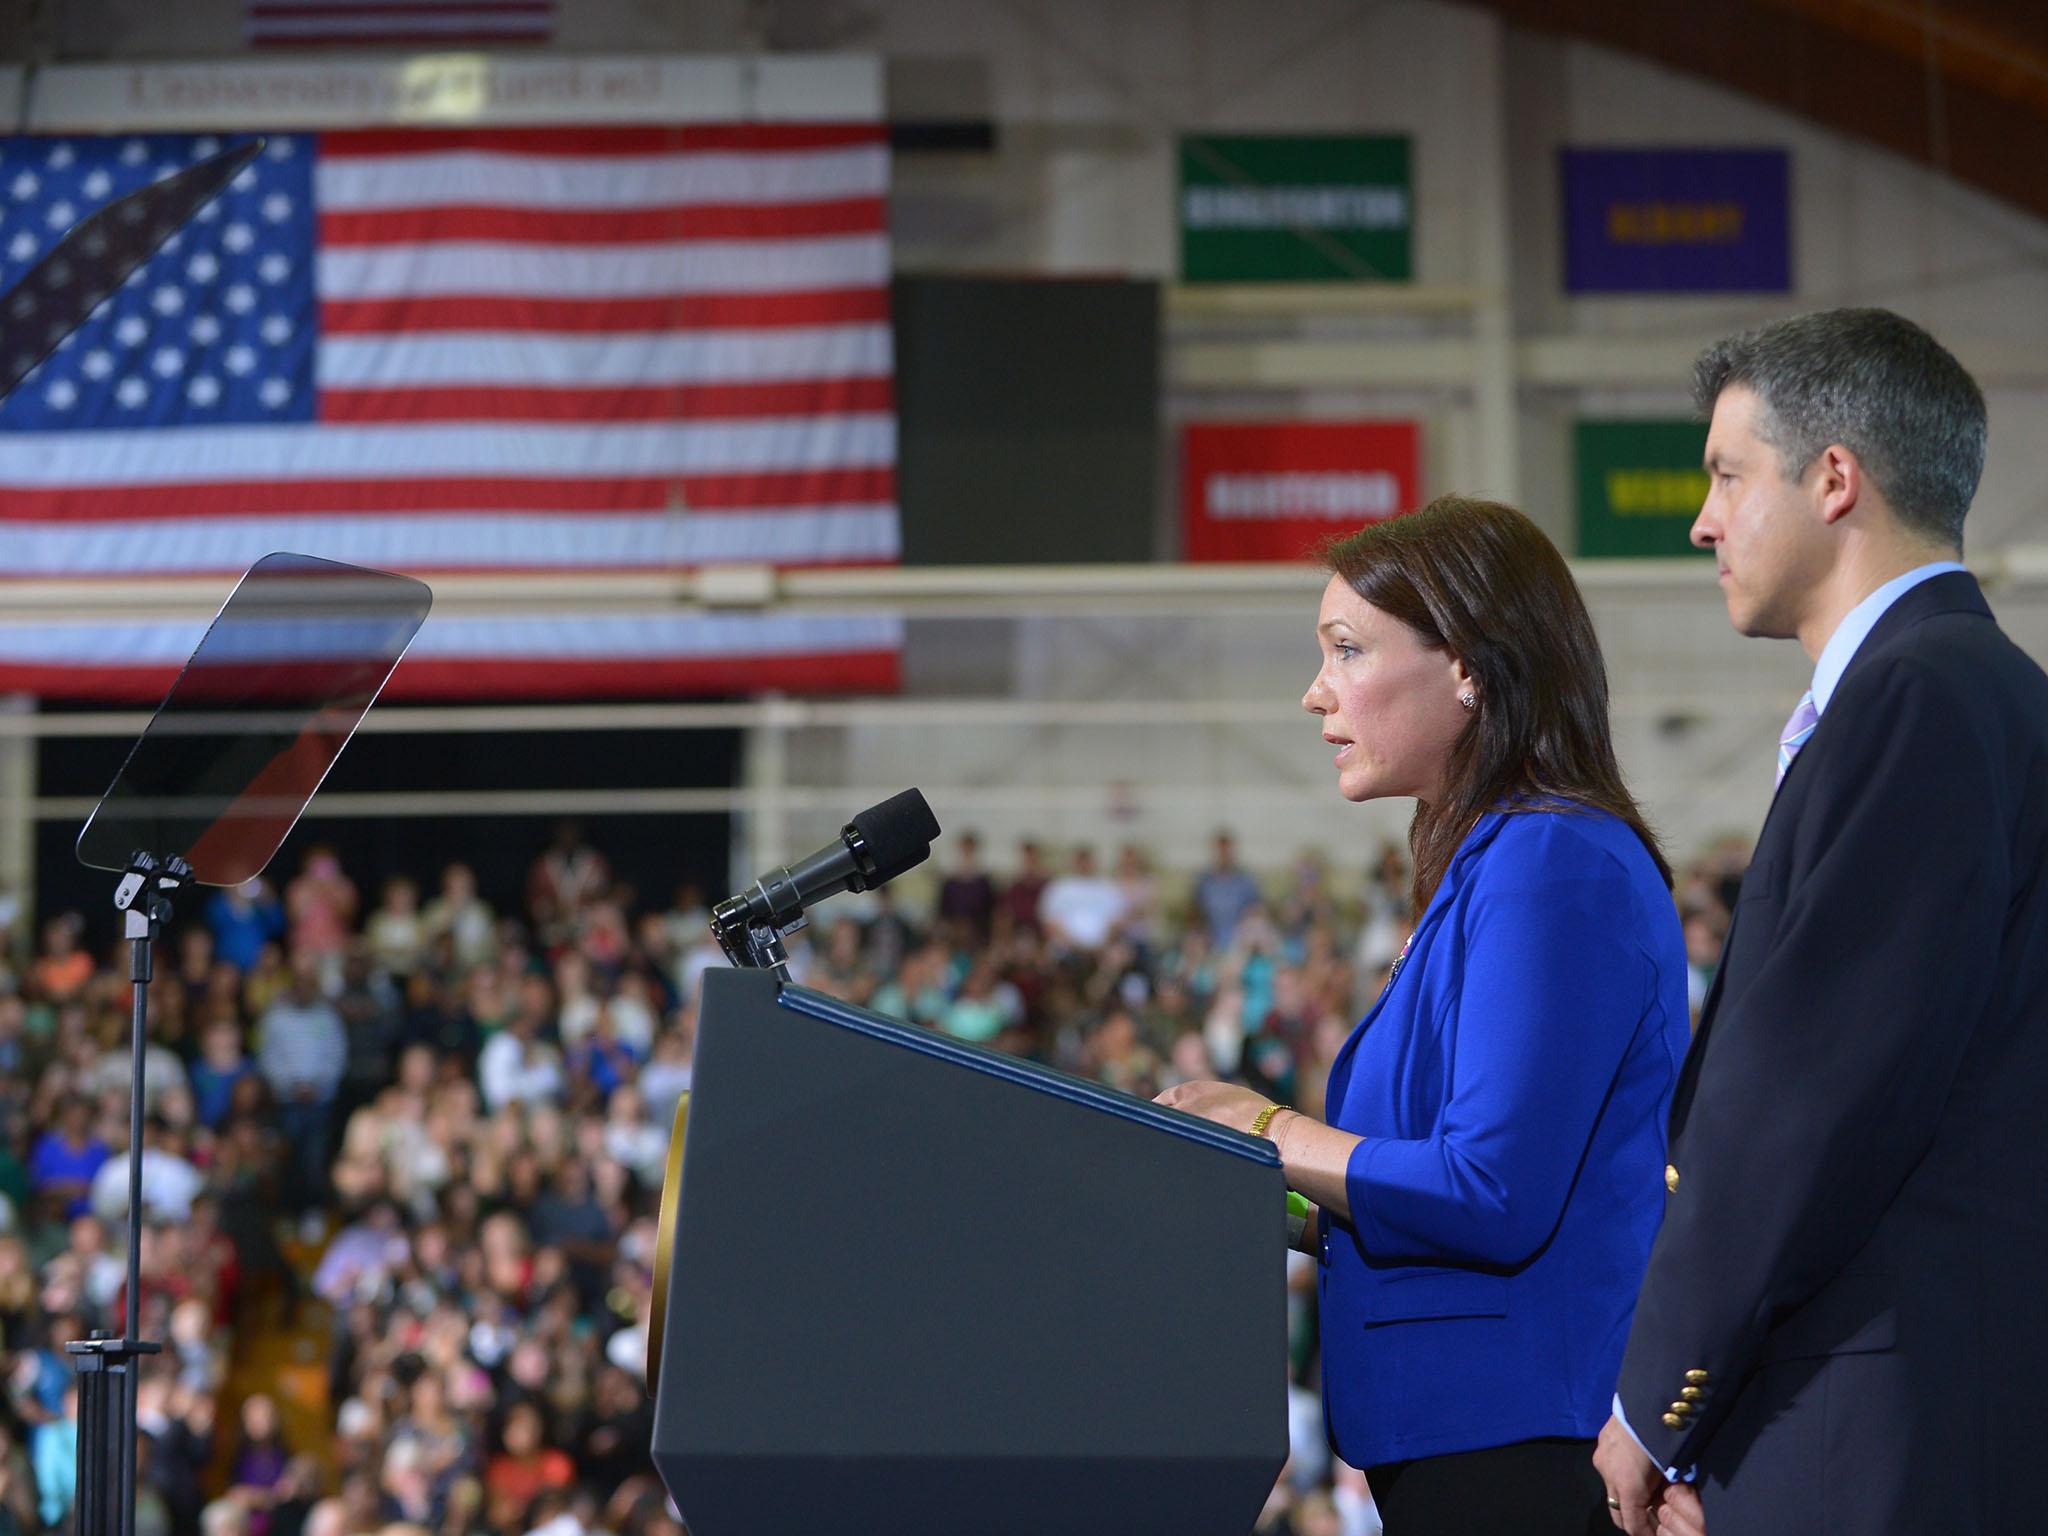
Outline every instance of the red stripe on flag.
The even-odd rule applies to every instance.
[[[441,295],[322,301],[319,327],[327,335],[434,330],[510,330],[572,332],[624,332],[822,325],[890,319],[889,292],[883,288],[842,289],[756,293],[661,295],[616,299],[543,299],[514,295]]]
[[[327,388],[321,392],[320,419],[331,422],[462,420],[637,421],[808,415],[893,409],[892,378],[879,376],[713,385],[682,385],[600,388],[541,388],[518,386],[464,386],[362,389]]]
[[[894,651],[704,658],[629,657],[575,660],[408,657],[400,663],[379,699],[523,698],[745,696],[769,689],[801,694],[874,692],[891,694],[900,688],[900,663]],[[179,666],[92,666],[0,665],[0,690],[106,702],[155,703],[178,675]]]
[[[443,241],[490,241],[571,245],[648,243],[695,240],[796,238],[880,232],[887,228],[884,199],[872,197],[802,203],[695,205],[618,209],[554,209],[461,205],[322,213],[319,220],[319,239],[325,245],[362,245]]]
[[[61,698],[110,702],[159,703],[181,670],[180,666],[144,665],[123,667],[104,666],[14,665],[0,662],[0,689]]]
[[[508,44],[544,44],[552,40],[552,28],[502,29],[480,27],[455,31],[422,28],[408,31],[269,32],[251,29],[247,41],[257,48],[372,47],[394,46]]]
[[[658,564],[579,564],[556,562],[516,566],[503,563],[473,564],[458,562],[411,560],[401,566],[406,573],[425,579],[478,576],[573,574],[579,576],[644,576],[668,571],[695,570],[726,562],[711,560],[681,560]],[[887,569],[899,563],[892,556],[838,559],[782,558],[764,556],[750,563],[768,564],[778,570],[829,571]],[[213,568],[197,568],[179,573],[183,575],[239,574],[245,567],[239,563]],[[114,581],[147,579],[147,573],[110,573],[105,579]]]
[[[402,660],[383,697],[418,699],[488,696],[599,697],[724,694],[751,696],[770,689],[800,694],[898,691],[901,665],[895,651],[825,652],[810,656],[687,658],[634,657],[617,659],[501,661],[415,657]]]
[[[662,155],[693,151],[814,150],[885,142],[887,129],[882,123],[762,123],[663,126],[613,125],[566,128],[450,129],[371,129],[327,131],[320,136],[320,154],[327,156],[419,155],[464,150],[515,155],[560,157]]]
[[[246,12],[251,19],[280,19],[382,15],[416,17],[431,15],[524,14],[546,17],[554,11],[554,0],[339,0],[335,3],[308,5],[269,4],[261,0],[250,0]]]
[[[892,468],[848,468],[794,472],[627,479],[470,478],[97,485],[57,489],[0,487],[0,523],[65,521],[96,522],[199,516],[254,516],[317,513],[402,515],[429,512],[633,512],[681,507],[711,510],[893,503],[897,485]]]

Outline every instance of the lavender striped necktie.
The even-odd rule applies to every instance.
[[[1777,757],[1776,782],[1781,784],[1794,759],[1809,739],[1820,717],[1811,688],[1803,695],[1786,723],[1779,742]]]

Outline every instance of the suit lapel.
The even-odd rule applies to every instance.
[[[1701,1015],[1675,1087],[1667,1128],[1674,1137],[1684,1119],[1718,1011],[1729,969],[1728,962],[1741,919],[1743,903],[1738,895],[1714,974],[1702,1004]],[[1757,870],[1770,846],[1768,835],[1779,808],[1790,792],[1792,774],[1798,769],[1796,759],[1774,798],[1751,860],[1751,871]],[[1790,819],[1780,819],[1788,826]]]
[[[1479,821],[1458,848],[1438,888],[1416,926],[1405,958],[1398,967],[1403,974],[1419,964],[1428,931],[1439,921],[1469,873],[1469,865],[1498,834],[1505,815],[1490,812]],[[1341,1103],[1347,1088],[1357,1049],[1364,1034],[1388,1004],[1399,982],[1398,973],[1386,986],[1341,1048],[1331,1067],[1326,1092],[1327,1103],[1332,1111]]]

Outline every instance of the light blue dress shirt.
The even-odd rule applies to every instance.
[[[1919,566],[1886,582],[1863,599],[1843,619],[1825,645],[1817,661],[1811,685],[1816,711],[1823,716],[1842,676],[1867,637],[1889,608],[1908,592],[1927,580],[1945,574],[1967,571],[1966,565],[1956,561],[1938,561]]]
[[[1950,560],[1924,564],[1891,579],[1874,590],[1850,610],[1830,636],[1818,658],[1810,685],[1816,712],[1823,716],[1850,662],[1881,618],[1902,596],[1924,582],[1940,575],[1967,571],[1965,564]],[[1629,1422],[1617,1392],[1613,1404],[1614,1417],[1638,1444],[1643,1444]],[[1664,1468],[1663,1472],[1668,1481],[1692,1481],[1697,1469]]]

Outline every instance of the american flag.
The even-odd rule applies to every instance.
[[[409,573],[669,569],[732,561],[792,565],[893,563],[898,554],[884,135],[879,124],[758,124],[274,135],[261,155],[0,406],[0,579],[231,573],[281,548]],[[432,618],[391,685],[399,695],[705,692],[776,687],[810,691],[893,687],[901,625],[880,616],[672,614]],[[207,135],[0,139],[0,293],[91,209],[219,149]],[[198,638],[198,624],[0,624],[0,687],[56,695],[140,697],[161,686]]]
[[[246,0],[246,37],[252,45],[297,48],[331,45],[356,47],[383,44],[412,45],[464,45],[546,42],[554,36],[554,0]]]

